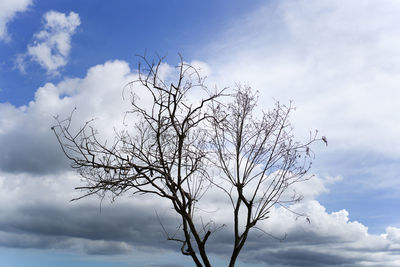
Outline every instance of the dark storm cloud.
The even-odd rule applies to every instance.
[[[35,175],[50,173],[55,173],[67,169],[69,165],[58,144],[55,137],[50,130],[50,121],[47,128],[40,131],[33,131],[29,125],[26,125],[27,129],[20,129],[11,132],[4,135],[0,136],[0,145],[1,149],[0,158],[0,170],[12,173],[19,173],[23,172]]]
[[[39,206],[33,205],[21,207],[14,211],[8,216],[3,216],[0,220],[0,230],[16,233],[22,233],[37,234],[45,236],[60,236],[82,238],[93,240],[100,240],[123,241],[143,244],[150,243],[154,236],[160,236],[160,232],[157,224],[150,223],[149,220],[155,219],[146,211],[140,209],[133,209],[128,207],[104,208],[100,212],[98,207],[89,206],[72,208],[61,208],[47,204]]]
[[[8,232],[6,228],[5,230],[0,231],[0,245],[5,247],[22,248],[33,248],[44,249],[60,247],[58,245],[63,238],[48,236],[43,236],[36,234],[31,234],[23,232],[16,233]]]
[[[100,211],[99,206],[86,204],[65,206],[55,204],[34,202],[14,207],[1,207],[0,226],[0,245],[6,247],[52,249],[74,249],[89,254],[111,255],[124,253],[128,253],[134,249],[140,249],[158,252],[166,249],[175,251],[179,251],[179,244],[166,240],[160,224],[154,210],[145,205],[139,205],[139,200],[132,199],[132,205],[119,203],[104,205]],[[300,228],[296,230],[289,230],[287,238],[281,242],[266,235],[253,232],[250,236],[240,259],[244,261],[289,266],[362,266],[362,261],[368,261],[373,267],[383,263],[379,259],[373,260],[374,255],[385,253],[398,258],[398,250],[388,248],[388,243],[380,244],[374,244],[373,240],[356,240],[350,242],[348,237],[344,237],[315,232],[307,232]],[[222,256],[229,255],[232,249],[232,236],[228,226],[211,235],[207,248],[209,252]],[[172,232],[176,229],[178,221],[167,213],[163,213],[161,206],[158,211],[164,227]],[[369,246],[353,246],[362,242],[370,242]]]
[[[122,242],[107,241],[99,240],[92,240],[68,237],[66,236],[55,236],[43,235],[36,233],[32,233],[20,232],[16,233],[0,231],[0,246],[6,247],[19,248],[51,249],[76,249],[86,254],[107,255],[112,255],[123,254],[131,251],[130,247],[126,244]]]
[[[128,244],[140,248],[175,248],[174,244],[166,241],[160,225],[155,216],[155,211],[135,206],[113,205],[104,208],[100,211],[98,206],[82,206],[67,208],[49,204],[36,203],[9,210],[1,209],[0,231],[9,235],[3,235],[0,244],[7,247],[29,247],[33,248],[76,247],[77,243],[84,241],[100,241],[98,242],[83,242],[83,250],[90,254],[117,254],[128,251],[127,246],[122,244]],[[164,227],[171,229],[174,222],[170,219],[162,218]]]

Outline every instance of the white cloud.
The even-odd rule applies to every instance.
[[[54,172],[67,166],[64,158],[61,154],[55,138],[49,127],[55,123],[53,116],[59,115],[64,118],[68,116],[73,109],[77,106],[76,117],[76,124],[82,123],[93,118],[98,118],[95,123],[100,128],[105,128],[105,133],[112,134],[114,130],[107,125],[121,126],[123,121],[123,113],[129,109],[129,101],[122,101],[122,87],[134,78],[127,63],[122,61],[112,61],[89,69],[86,78],[65,79],[58,84],[47,83],[36,91],[34,100],[27,105],[18,108],[8,103],[0,103],[0,145],[2,149],[0,156],[0,169],[6,170],[10,172],[29,172],[33,173]]]
[[[210,66],[205,62],[200,61],[196,60],[192,61],[189,64],[195,68],[198,72],[201,77],[207,77],[212,74]]]
[[[400,132],[398,117],[400,110],[397,100],[400,96],[400,79],[397,74],[400,70],[400,33],[399,22],[400,2],[395,0],[375,1],[299,1],[286,0],[282,1],[270,1],[256,11],[241,18],[211,46],[207,47],[208,62],[212,67],[215,80],[222,85],[232,84],[232,79],[247,82],[261,92],[261,101],[268,106],[272,98],[286,102],[292,98],[298,108],[292,115],[296,128],[304,132],[317,128],[327,135],[330,142],[329,150],[359,149],[388,154],[399,158]]]
[[[310,200],[315,199],[315,198],[323,193],[329,192],[329,186],[333,184],[342,180],[342,177],[339,176],[335,177],[329,177],[331,176],[324,177],[320,177],[316,175],[313,176],[309,179],[302,182],[296,183],[295,183],[291,186],[289,188],[287,193],[291,194],[291,191],[299,193],[302,195],[304,200]]]
[[[307,139],[309,130],[319,129],[319,134],[328,136],[329,146],[317,145],[313,147],[317,157],[315,166],[334,176],[341,174],[349,185],[356,185],[358,190],[391,190],[394,196],[400,188],[398,180],[400,152],[400,126],[398,117],[400,106],[397,102],[400,97],[400,27],[400,2],[395,0],[375,1],[371,0],[359,1],[300,1],[285,0],[281,1],[270,1],[258,7],[255,11],[237,19],[214,43],[203,48],[204,60],[209,64],[213,71],[209,79],[221,87],[240,82],[247,83],[260,92],[259,107],[268,110],[274,99],[286,103],[293,99],[296,110],[290,115],[297,139]],[[351,192],[355,188],[349,187],[342,190]]]
[[[15,16],[18,12],[25,12],[32,3],[32,0],[3,0],[1,1],[0,2],[0,40],[4,40],[6,41],[10,39],[10,38],[7,31],[7,23],[11,21]]]
[[[397,244],[400,244],[400,228],[392,227],[391,228],[390,226],[386,228],[386,234],[383,236],[386,238]]]
[[[66,14],[54,11],[49,11],[43,15],[44,25],[44,29],[34,35],[34,39],[32,44],[28,45],[26,54],[18,55],[16,64],[23,73],[26,62],[25,61],[25,57],[30,57],[44,68],[46,69],[49,74],[57,74],[59,69],[67,64],[69,54],[71,47],[71,39],[77,28],[81,23],[78,13],[70,12],[67,16]]]

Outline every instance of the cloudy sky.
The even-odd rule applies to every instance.
[[[282,243],[262,233],[254,232],[240,258],[239,267],[275,266],[400,266],[400,15],[400,2],[396,0],[349,0],[181,1],[134,1],[0,0],[0,257],[2,266],[178,266],[192,266],[190,259],[179,254],[177,245],[166,241],[155,215],[157,211],[167,229],[174,229],[176,220],[170,213],[168,204],[145,196],[134,198],[125,196],[113,203],[93,197],[76,202],[68,202],[79,194],[73,188],[82,184],[79,176],[72,171],[62,154],[50,129],[54,115],[66,116],[76,107],[75,119],[77,124],[93,118],[99,131],[108,136],[114,127],[122,127],[123,115],[130,105],[122,99],[122,86],[136,78],[137,54],[166,55],[168,64],[175,67],[180,52],[188,62],[201,66],[210,86],[234,86],[236,82],[248,84],[260,92],[260,107],[267,110],[275,99],[287,104],[292,99],[297,107],[291,118],[299,141],[316,129],[328,137],[329,147],[319,144],[314,147],[316,155],[312,171],[315,177],[297,188],[305,196],[304,201],[293,206],[292,210],[308,214],[311,224],[282,208],[274,209],[271,217],[259,227],[277,237],[288,236]],[[221,230],[211,239],[209,249],[214,266],[226,266],[226,258],[229,248],[230,232]],[[222,222],[224,211],[209,212]],[[213,203],[206,203],[211,211]]]

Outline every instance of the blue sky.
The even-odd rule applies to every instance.
[[[135,55],[146,52],[175,56],[178,51],[188,57],[200,56],[201,47],[218,37],[219,32],[237,17],[242,15],[244,11],[254,9],[244,1],[240,1],[227,5],[225,1],[210,2],[184,1],[128,1],[116,0],[111,4],[104,1],[85,1],[81,2],[61,1],[36,1],[23,13],[17,13],[15,18],[7,25],[8,31],[13,38],[8,42],[1,42],[1,56],[3,60],[2,77],[13,76],[12,80],[3,78],[1,87],[6,91],[0,96],[2,101],[20,105],[27,104],[33,97],[34,89],[39,87],[49,80],[48,76],[44,75],[47,71],[30,65],[30,77],[14,71],[15,59],[16,54],[25,52],[27,44],[32,40],[33,35],[42,25],[42,15],[51,10],[66,13],[72,11],[78,13],[81,18],[85,17],[71,40],[74,48],[70,53],[69,63],[64,67],[63,76],[83,77],[90,66],[103,63],[108,60],[123,59],[133,63],[136,59]],[[25,81],[24,87],[19,83],[11,82],[14,80]],[[51,81],[59,81],[62,76],[52,77]]]
[[[400,89],[400,3],[394,0],[376,1],[297,1],[293,0],[267,1],[67,1],[3,0],[0,4],[0,259],[5,266],[192,266],[190,260],[177,253],[177,247],[165,241],[154,218],[154,206],[169,209],[157,200],[125,197],[115,203],[104,203],[103,211],[99,213],[99,199],[93,198],[72,203],[68,201],[78,194],[72,189],[80,184],[79,176],[71,171],[50,130],[53,115],[65,115],[77,106],[77,122],[83,122],[94,117],[98,118],[97,127],[106,135],[113,131],[109,125],[121,125],[122,115],[130,106],[122,100],[122,87],[136,75],[137,54],[166,55],[169,66],[176,66],[180,52],[186,61],[201,67],[207,76],[209,85],[232,86],[237,82],[247,83],[260,92],[260,107],[267,110],[275,99],[286,103],[293,99],[297,108],[292,117],[298,139],[306,138],[310,130],[317,129],[330,140],[328,147],[320,145],[315,147],[316,158],[312,170],[316,177],[298,188],[306,198],[292,209],[309,214],[313,224],[307,225],[277,207],[271,220],[264,221],[263,229],[281,235],[288,234],[288,240],[279,244],[267,237],[253,237],[252,244],[242,253],[240,267],[270,266],[400,266],[400,138],[399,107]],[[225,237],[222,233],[214,242],[214,266],[226,266],[223,249]]]

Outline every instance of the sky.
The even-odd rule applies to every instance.
[[[97,130],[106,136],[112,136],[113,127],[123,127],[123,116],[130,103],[122,98],[123,86],[137,77],[137,55],[165,56],[169,68],[179,63],[178,53],[182,54],[186,62],[201,67],[210,87],[234,87],[236,83],[247,84],[259,92],[259,108],[268,110],[276,100],[286,104],[292,99],[296,108],[291,117],[297,139],[304,140],[315,129],[328,138],[328,146],[317,143],[313,149],[316,155],[311,171],[314,177],[296,187],[304,196],[304,200],[291,207],[294,211],[307,214],[311,224],[280,207],[274,208],[270,219],[264,221],[260,228],[279,237],[287,236],[283,242],[254,231],[239,258],[238,267],[327,266],[400,266],[400,104],[400,2],[396,0],[346,0],[184,1],[126,1],[0,0],[0,267],[29,266],[171,266],[182,267],[193,266],[189,258],[180,254],[178,245],[166,240],[155,214],[159,214],[165,227],[173,230],[177,222],[167,203],[147,196],[132,197],[127,195],[113,202],[92,197],[74,202],[69,201],[80,194],[73,189],[83,183],[70,167],[50,129],[54,122],[54,116],[66,117],[76,107],[74,122],[78,125],[95,117]],[[214,266],[226,266],[229,249],[230,232],[221,230],[212,237],[208,248]],[[225,211],[210,212],[218,224]],[[210,207],[217,196],[205,203]]]

